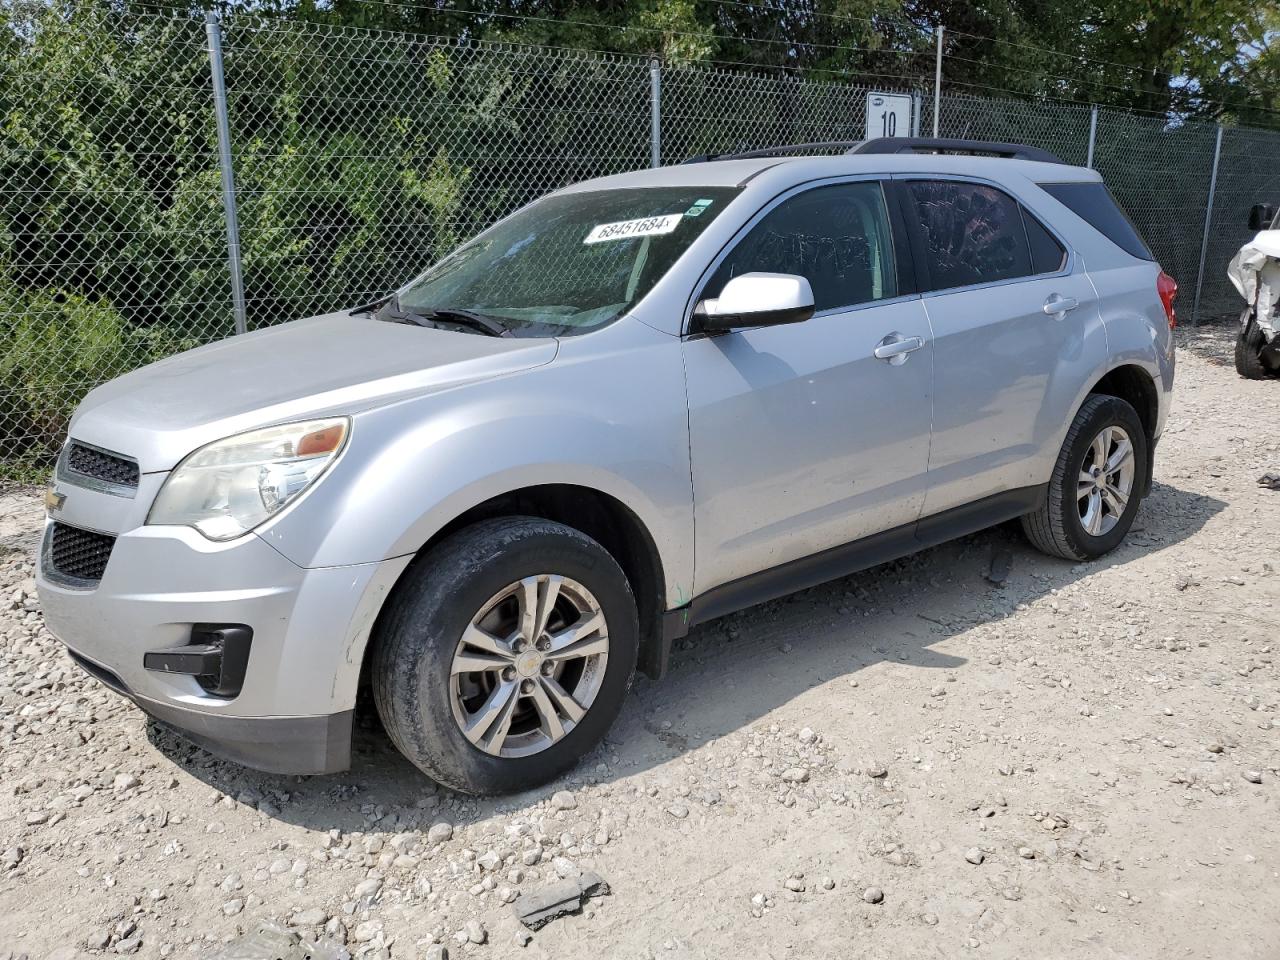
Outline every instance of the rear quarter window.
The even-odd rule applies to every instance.
[[[1054,273],[1059,271],[1065,266],[1067,257],[1065,249],[1034,215],[1023,207],[1022,214],[1030,251],[1033,273],[1038,274]]]
[[[1068,183],[1040,183],[1040,187],[1079,216],[1130,255],[1152,262],[1155,258],[1135,227],[1116,202],[1105,185],[1100,182],[1072,182]]]

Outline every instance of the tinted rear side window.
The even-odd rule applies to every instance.
[[[1154,260],[1153,255],[1130,220],[1119,207],[1104,184],[1097,182],[1076,182],[1072,183],[1043,183],[1038,185],[1132,256],[1146,260]]]
[[[1027,236],[1018,202],[998,189],[979,184],[951,181],[910,181],[907,186],[916,219],[922,231],[930,289],[939,290],[1028,276],[1033,273]]]
[[[1054,236],[1041,224],[1039,220],[1024,208],[1022,212],[1030,250],[1033,270],[1035,274],[1054,273],[1062,269],[1066,260],[1066,251]]]

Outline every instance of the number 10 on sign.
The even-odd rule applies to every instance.
[[[873,139],[885,137],[905,137],[911,135],[912,96],[908,95],[869,92],[866,101],[866,139]]]

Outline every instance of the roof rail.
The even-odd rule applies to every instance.
[[[853,146],[848,152],[852,154],[944,153],[954,153],[972,155],[985,155],[1059,164],[1064,163],[1061,159],[1045,150],[1035,147],[1020,144],[949,138],[928,138],[905,137],[901,138],[879,138],[865,141]]]
[[[855,152],[856,148],[862,145],[863,141],[823,141],[790,145],[781,145],[721,154],[701,154],[692,156],[681,162],[685,164],[735,159],[751,159],[781,156],[810,154],[822,150],[837,150],[846,153]]]
[[[893,137],[858,141],[825,141],[788,145],[780,145],[722,154],[701,154],[689,157],[682,164],[738,159],[751,159],[813,154],[822,151],[839,150],[846,154],[861,155],[915,153],[950,153],[1008,158],[1062,164],[1061,159],[1045,150],[1023,144],[950,138]]]

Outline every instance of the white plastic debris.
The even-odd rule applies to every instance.
[[[1252,240],[1244,245],[1228,265],[1228,278],[1240,294],[1252,305],[1256,303],[1258,325],[1268,343],[1277,335],[1276,307],[1280,302],[1280,230],[1260,231]],[[1246,310],[1241,321],[1247,323],[1250,315]]]

